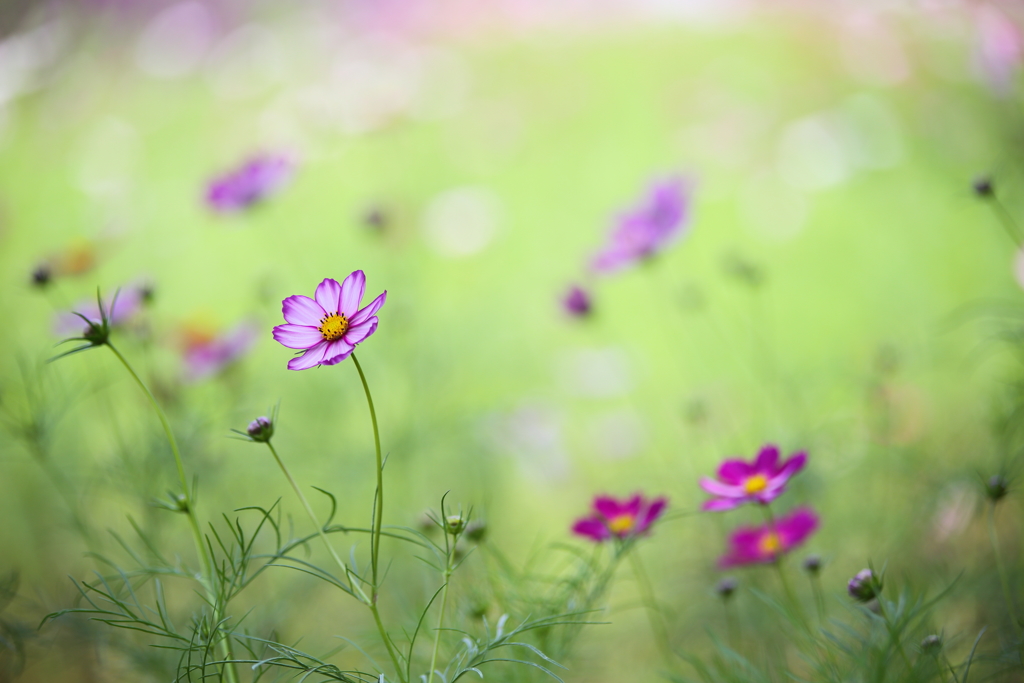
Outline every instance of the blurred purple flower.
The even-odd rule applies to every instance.
[[[796,508],[787,515],[776,520],[774,524],[754,527],[741,527],[735,530],[729,539],[730,547],[729,552],[719,560],[719,567],[724,568],[753,564],[771,562],[804,542],[818,527],[819,519],[815,512],[809,508]]]
[[[591,269],[604,273],[614,272],[649,258],[665,248],[681,235],[688,218],[690,199],[690,188],[682,178],[673,177],[655,183],[651,186],[648,195],[642,203],[619,217],[617,224],[610,234],[606,246],[591,260]]]
[[[223,213],[237,212],[248,208],[275,193],[286,185],[294,173],[294,161],[283,155],[261,154],[253,157],[240,166],[218,177],[209,183],[205,200],[213,210]]]
[[[799,452],[780,464],[778,446],[766,445],[761,450],[757,458],[750,463],[736,459],[726,460],[718,469],[717,480],[705,477],[700,482],[700,487],[716,497],[703,504],[702,509],[706,511],[721,511],[733,509],[745,503],[767,504],[779,497],[784,491],[788,480],[803,468],[807,459],[806,453]]]
[[[183,355],[187,380],[198,381],[218,373],[250,351],[260,334],[259,325],[254,321],[250,320],[241,322],[227,332],[211,338],[199,339],[187,345]]]
[[[1024,38],[1021,31],[1011,18],[993,5],[981,5],[976,14],[977,38],[976,55],[980,68],[992,87],[997,93],[1004,94],[1009,90],[1014,78],[1024,59]]]
[[[638,493],[632,497],[621,501],[609,496],[596,496],[593,501],[593,515],[577,520],[572,529],[573,533],[586,537],[596,542],[602,542],[613,537],[621,539],[646,533],[654,522],[661,516],[667,505],[667,498],[661,497],[650,500]]]
[[[562,303],[564,310],[569,314],[575,317],[586,317],[591,311],[592,306],[590,294],[579,286],[573,285],[563,298]]]
[[[386,290],[365,307],[359,308],[365,289],[365,275],[360,269],[350,274],[341,284],[330,278],[324,279],[316,289],[315,300],[300,294],[283,299],[283,315],[288,324],[276,326],[273,331],[274,339],[288,348],[305,349],[305,353],[289,361],[287,369],[302,370],[321,365],[333,365],[341,362],[353,352],[356,345],[374,333],[378,324],[376,313],[386,301]]]
[[[107,312],[108,322],[111,327],[116,327],[127,323],[139,313],[146,301],[147,285],[133,284],[118,290],[115,296],[104,302],[104,308],[109,308]],[[88,330],[89,326],[77,313],[97,324],[101,323],[101,314],[97,302],[95,298],[80,301],[72,308],[73,312],[63,312],[58,314],[55,321],[54,330],[57,336],[76,335]]]

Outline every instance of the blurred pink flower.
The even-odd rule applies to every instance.
[[[818,527],[819,519],[816,513],[809,508],[804,507],[795,509],[788,514],[775,520],[774,524],[754,527],[741,527],[735,530],[729,540],[730,548],[727,554],[720,559],[719,564],[721,568],[771,562],[803,543]]]
[[[586,537],[596,542],[602,542],[613,537],[620,539],[645,534],[653,523],[661,516],[667,505],[667,498],[661,497],[650,500],[638,493],[632,497],[621,501],[609,496],[595,496],[593,503],[593,513],[588,517],[580,519],[573,525],[572,530],[575,534]]]
[[[1004,93],[1010,88],[1013,79],[1024,60],[1024,38],[1020,29],[1013,20],[995,6],[986,4],[979,7],[976,14],[977,41],[976,56],[980,69],[995,91]]]
[[[745,503],[767,504],[779,497],[785,490],[786,483],[806,465],[807,453],[799,452],[780,464],[778,447],[774,445],[766,445],[761,450],[757,458],[750,463],[736,459],[727,460],[718,468],[717,479],[703,478],[699,486],[716,497],[703,504],[702,509],[706,511],[721,511],[733,509]]]
[[[127,323],[139,313],[152,291],[147,285],[133,284],[117,290],[116,294],[110,297],[104,296],[104,304],[110,326],[116,327]],[[74,312],[62,312],[57,315],[54,326],[56,336],[65,336],[79,334],[88,329],[88,325],[77,313],[98,325],[101,321],[101,313],[95,297],[78,302],[70,309]]]
[[[652,184],[646,198],[640,204],[618,218],[617,224],[610,234],[606,246],[591,260],[591,268],[596,271],[606,273],[617,271],[652,257],[668,246],[680,236],[688,219],[690,199],[689,185],[681,178],[673,177]]]
[[[186,376],[189,381],[197,381],[218,373],[250,351],[259,337],[260,327],[255,321],[247,320],[238,324],[226,332],[212,337],[195,339],[186,345],[183,355]]]
[[[286,185],[294,173],[294,164],[292,160],[282,155],[260,154],[251,158],[240,166],[227,172],[210,182],[206,194],[206,201],[213,210],[223,213],[237,212],[248,208],[274,194]]]

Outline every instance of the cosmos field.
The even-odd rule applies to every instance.
[[[1024,60],[1024,15],[1014,3],[505,2],[80,2],[0,6],[0,515],[0,681],[566,681],[1015,681],[1024,679],[1021,473],[1024,192],[1020,68]]]

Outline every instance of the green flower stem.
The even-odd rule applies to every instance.
[[[205,590],[207,599],[213,610],[213,624],[215,629],[220,630],[220,623],[223,617],[219,597],[212,584],[213,571],[211,559],[201,531],[194,507],[189,485],[176,439],[164,412],[149,389],[122,354],[108,340],[106,344],[120,361],[148,398],[160,421],[172,450],[182,490],[184,512],[189,521],[195,546],[203,569],[198,579]],[[220,634],[218,642],[222,655],[226,662],[224,670],[228,683],[238,683],[238,678],[232,662],[234,658],[228,634]]]
[[[1000,200],[996,196],[991,196],[991,204],[1001,223],[1010,239],[1018,248],[1022,246],[1022,242],[1019,230],[1013,218]]]
[[[669,639],[667,630],[661,613],[658,608],[651,583],[638,552],[635,549],[629,553],[637,583],[655,641],[666,665],[671,669],[674,665],[673,651]]]
[[[907,668],[908,673],[912,671],[913,667],[907,655],[897,632],[895,623],[890,619],[886,605],[886,601],[883,595],[879,594],[877,597],[877,601],[888,631],[889,631],[890,637],[896,645],[897,649]]]
[[[372,580],[371,585],[372,593],[368,605],[373,615],[379,634],[385,645],[400,680],[404,679],[397,653],[383,624],[377,607],[378,593],[379,548],[380,544],[383,509],[383,466],[379,432],[374,405],[369,387],[361,366],[353,352],[351,357],[360,377],[368,405],[374,435],[375,449],[376,479],[377,483],[371,540],[371,568]]]
[[[349,586],[354,592],[358,591],[362,599],[368,602],[368,598],[362,592],[357,582],[353,580],[353,577],[349,568],[339,556],[328,539],[321,524],[311,506],[270,441],[266,442],[275,460],[288,480],[297,496],[300,500],[308,516],[331,555],[349,582]]]
[[[435,671],[440,639],[443,627],[447,604],[448,590],[452,573],[452,562],[454,554],[454,548],[450,548],[446,560],[446,566],[444,576],[444,583],[442,591],[441,607],[434,639],[431,658],[430,669],[428,674],[427,683],[432,683]]]
[[[810,581],[815,599],[816,606],[819,623],[823,625],[826,617],[825,610],[825,603],[819,576],[811,574]]]
[[[1021,625],[1017,615],[1014,601],[1001,551],[995,520],[996,503],[993,501],[990,505],[988,519],[988,531],[1002,587],[1007,608],[1016,632],[1020,635]]]
[[[807,628],[807,621],[802,608],[796,597],[789,582],[783,567],[782,562],[784,554],[781,552],[777,553],[773,562],[777,570],[781,584],[788,600],[803,625]],[[772,533],[778,537],[775,520],[769,505],[762,505],[767,523]]]

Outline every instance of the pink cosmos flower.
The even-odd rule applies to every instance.
[[[288,324],[276,326],[273,331],[274,339],[288,348],[305,349],[305,353],[289,361],[287,369],[302,370],[321,365],[333,365],[341,362],[353,352],[356,345],[374,333],[378,324],[376,313],[385,302],[387,291],[383,292],[364,308],[359,309],[365,290],[365,275],[360,269],[350,274],[341,284],[330,278],[324,279],[316,289],[315,300],[300,294],[283,299],[283,315]]]
[[[719,560],[719,567],[724,568],[753,564],[772,562],[794,548],[802,544],[818,527],[819,519],[816,513],[808,507],[794,509],[789,514],[776,520],[774,524],[754,527],[741,527],[735,530],[729,539],[730,547],[728,553]]]
[[[212,180],[207,188],[206,201],[213,210],[222,213],[237,212],[246,209],[276,192],[286,185],[293,175],[294,165],[292,160],[282,155],[261,154],[253,157],[240,166]]]
[[[779,497],[784,491],[788,480],[803,468],[807,459],[807,454],[801,451],[779,465],[779,447],[772,445],[766,445],[761,450],[757,458],[750,463],[735,459],[725,461],[718,469],[717,480],[705,477],[699,482],[702,488],[716,497],[704,503],[702,509],[706,511],[722,511],[732,509],[749,502],[767,504]]]
[[[188,343],[183,354],[187,380],[197,381],[216,374],[246,354],[254,345],[260,334],[260,327],[255,321],[249,320],[238,324],[228,331],[213,337],[195,339]]]
[[[606,273],[616,271],[651,257],[666,247],[680,235],[687,220],[690,200],[688,184],[681,178],[673,177],[653,184],[645,201],[620,217],[615,227],[610,234],[606,246],[592,259],[591,266],[593,270]]]
[[[572,533],[586,537],[596,542],[602,542],[613,537],[621,539],[646,533],[650,527],[664,511],[667,505],[667,499],[663,497],[649,500],[639,493],[630,498],[620,501],[609,496],[596,496],[593,501],[593,515],[580,519],[572,526]]]

